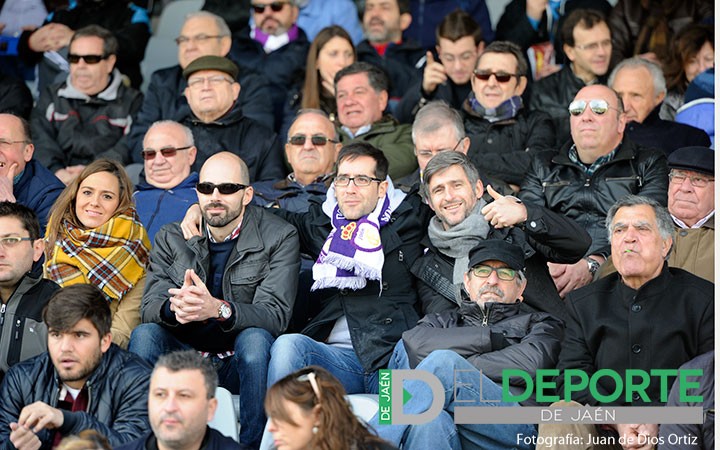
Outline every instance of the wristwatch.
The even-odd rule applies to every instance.
[[[591,275],[594,277],[600,267],[600,263],[594,259],[586,256],[584,258],[586,261],[588,265],[588,269]]]
[[[226,320],[230,318],[232,314],[232,309],[227,301],[222,301],[221,299],[221,303],[218,309],[218,316],[217,318],[222,321]]]

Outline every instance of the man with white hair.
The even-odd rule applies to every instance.
[[[634,57],[623,61],[615,67],[608,80],[608,85],[622,97],[627,119],[625,134],[629,139],[642,146],[651,147],[664,151],[667,156],[679,147],[694,146],[710,147],[711,143],[709,137],[704,131],[689,125],[661,119],[659,114],[666,94],[666,88],[665,79],[661,68],[656,64],[640,57]]]

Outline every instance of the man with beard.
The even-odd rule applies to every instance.
[[[148,398],[148,414],[152,430],[139,439],[115,449],[120,450],[171,450],[175,449],[194,450],[206,449],[223,450],[238,450],[246,448],[218,431],[208,427],[208,421],[212,420],[217,411],[218,401],[215,397],[218,380],[217,374],[211,363],[196,351],[187,350],[173,352],[160,357],[152,373]]]
[[[248,168],[238,156],[228,152],[221,152],[209,158],[202,167],[196,188],[203,221],[202,234],[185,242],[179,223],[167,224],[156,234],[141,311],[143,324],[134,329],[128,349],[154,364],[162,354],[179,349],[194,349],[205,353],[217,368],[221,385],[234,393],[240,393],[240,443],[254,447],[259,445],[265,422],[263,409],[264,389],[257,388],[266,385],[270,348],[276,337],[285,331],[291,315],[296,292],[299,269],[299,244],[295,228],[262,208],[249,205],[253,196],[253,189],[249,184]]]
[[[148,427],[146,394],[149,384],[150,366],[139,358],[112,344],[110,307],[102,292],[94,285],[73,285],[59,290],[53,295],[43,313],[43,320],[48,327],[47,352],[13,366],[7,373],[0,388],[2,403],[0,410],[0,448],[26,450],[55,447],[64,436],[75,434],[87,429],[93,429],[105,435],[114,447],[138,438]]]

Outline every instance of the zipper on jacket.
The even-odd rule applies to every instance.
[[[23,322],[19,319],[17,319],[15,325],[15,330],[14,339],[15,341],[19,340],[20,336],[20,331],[22,323]]]
[[[486,311],[485,307],[483,307],[482,306],[481,311],[483,315],[482,327],[487,327],[488,325],[489,315],[489,311]]]
[[[584,187],[589,187],[590,185],[590,181],[591,181],[590,177],[587,177],[585,181]]]
[[[4,303],[0,306],[0,327],[2,327],[4,323],[5,318],[5,314],[7,305],[8,304]]]

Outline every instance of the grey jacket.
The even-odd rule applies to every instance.
[[[245,210],[242,230],[225,267],[223,279],[223,300],[230,302],[234,311],[230,319],[220,323],[219,329],[233,337],[245,328],[252,327],[263,328],[276,337],[286,330],[291,314],[296,293],[300,261],[299,254],[299,244],[296,229],[285,221],[261,208],[250,205]],[[160,323],[168,327],[177,328],[176,333],[189,333],[192,324],[181,325],[163,309],[168,308],[168,289],[182,286],[186,269],[193,269],[206,284],[211,260],[206,232],[185,242],[179,223],[171,223],[160,229],[155,238],[141,310],[141,318],[144,323]]]
[[[39,270],[38,273],[28,274],[22,278],[7,302],[0,304],[0,381],[11,366],[19,362],[47,351],[47,329],[42,320],[42,311],[52,295],[59,287],[54,281],[42,278],[42,274]]]

